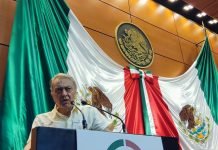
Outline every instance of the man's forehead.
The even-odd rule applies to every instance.
[[[53,83],[53,86],[57,87],[64,86],[73,86],[74,85],[73,81],[67,78],[57,78],[59,79],[55,79]]]

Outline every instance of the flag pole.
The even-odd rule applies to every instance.
[[[204,22],[202,20],[202,26],[205,37],[207,37],[207,34],[206,29],[204,25]],[[200,43],[194,44],[197,46],[201,43],[205,41],[205,39],[199,42]]]
[[[207,34],[206,29],[204,25],[204,22],[202,20],[202,25],[205,37],[207,37]]]

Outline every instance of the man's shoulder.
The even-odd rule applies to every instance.
[[[98,113],[98,112],[97,108],[96,108],[92,106],[87,105],[83,106],[78,107],[85,113],[91,115],[93,115],[93,113],[96,114],[94,113]]]
[[[92,106],[88,105],[80,105],[79,108],[82,109],[92,109]]]
[[[52,119],[52,112],[45,112],[47,113],[42,113],[37,115],[34,120],[34,124],[33,122],[34,126],[34,127],[39,126],[49,126],[50,123],[51,125]]]
[[[51,116],[52,114],[52,112],[50,111],[48,112],[42,113],[37,115],[36,118],[40,119],[41,118],[46,118]]]
[[[83,106],[79,106],[80,109],[85,111],[89,111],[96,110],[96,108],[89,105],[85,105]]]

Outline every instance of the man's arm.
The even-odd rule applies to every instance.
[[[25,147],[24,146],[24,150],[30,150],[31,148],[31,144],[30,140],[28,141],[27,142],[27,143]]]
[[[30,150],[31,148],[31,139],[32,133],[32,129],[38,126],[40,126],[38,119],[38,117],[36,116],[33,122],[32,127],[30,132],[29,137],[26,144],[24,148],[24,150]]]

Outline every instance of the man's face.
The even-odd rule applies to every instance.
[[[63,109],[72,109],[73,107],[74,98],[76,93],[76,90],[73,83],[70,79],[64,78],[58,78],[60,79],[55,79],[53,82],[51,94],[53,98],[54,102],[55,102],[57,107]]]

